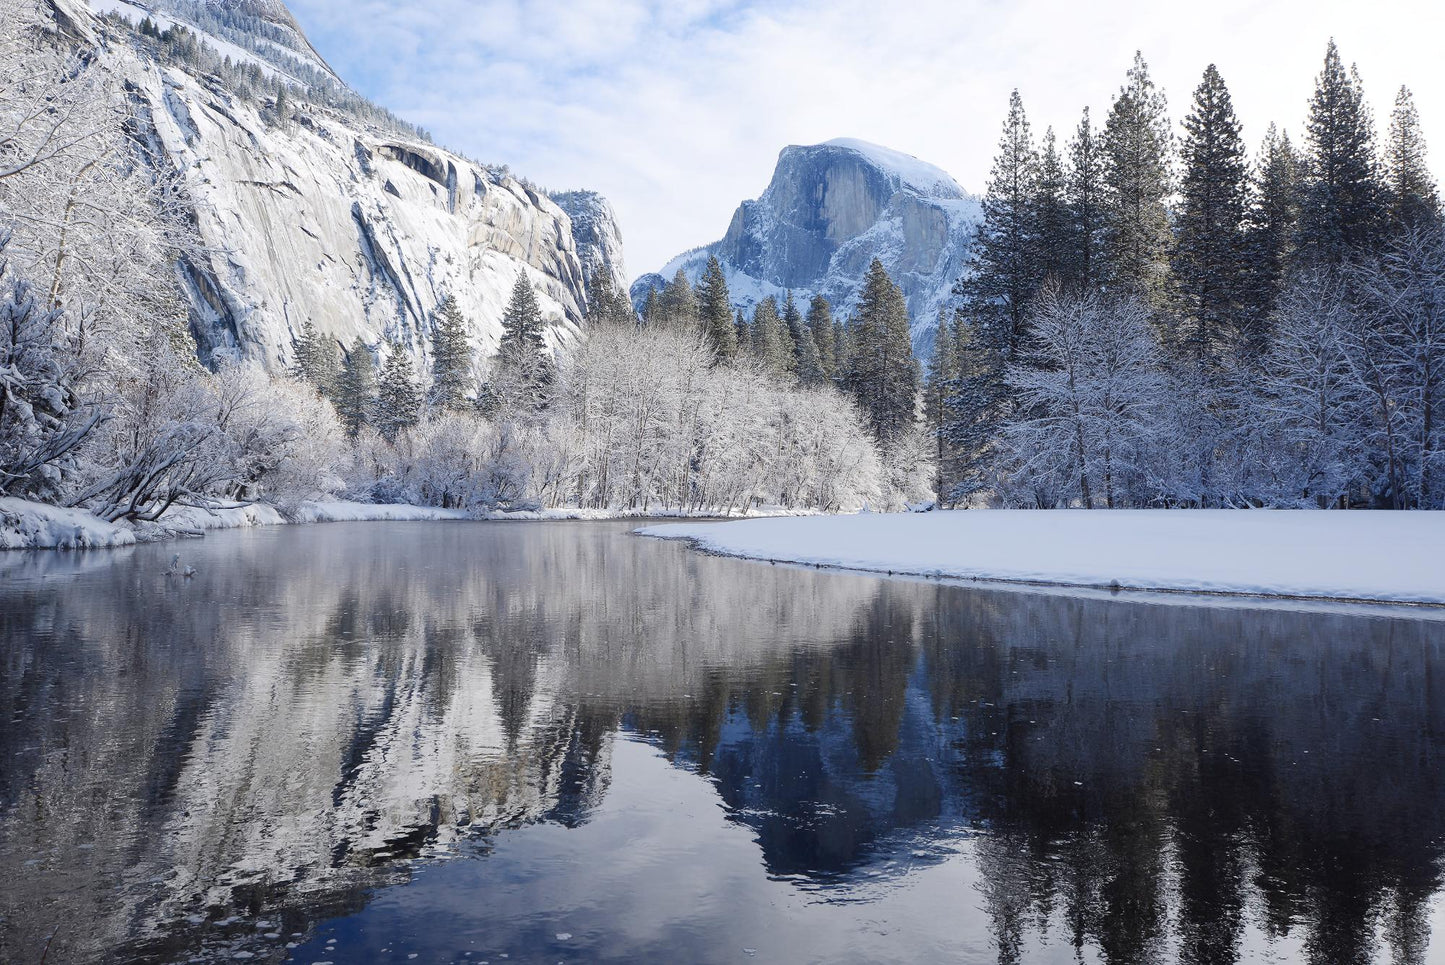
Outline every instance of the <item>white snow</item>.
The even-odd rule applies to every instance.
[[[653,525],[638,530],[639,535],[692,540],[702,549],[723,554],[790,563],[823,565],[907,575],[1129,588],[1445,604],[1445,512],[1365,512],[1207,510],[1067,511],[974,510],[890,515],[835,516]]]
[[[296,516],[298,522],[400,521],[461,520],[472,518],[463,510],[423,507],[404,504],[372,504],[340,500],[307,501],[300,506]]]
[[[837,138],[825,142],[826,146],[838,147],[853,151],[863,156],[879,168],[898,177],[903,184],[910,186],[926,197],[961,198],[966,196],[964,191],[947,172],[914,156],[896,150],[853,138]]]
[[[44,548],[67,549],[103,548],[135,544],[136,535],[129,527],[108,523],[84,510],[63,508],[10,497],[0,497],[0,549],[21,549]]]

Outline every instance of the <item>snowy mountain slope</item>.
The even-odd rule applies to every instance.
[[[290,364],[294,339],[308,321],[344,345],[360,338],[375,350],[391,339],[424,356],[431,314],[444,295],[453,294],[473,327],[473,346],[484,355],[496,349],[502,313],[518,273],[527,272],[550,325],[549,341],[557,346],[575,339],[582,323],[586,283],[568,215],[545,195],[507,174],[337,109],[309,102],[304,84],[298,85],[283,118],[276,118],[274,99],[241,97],[219,77],[178,63],[159,63],[131,43],[127,32],[82,13],[105,40],[106,58],[125,81],[146,135],[180,175],[205,250],[179,267],[193,306],[192,329],[204,362],[232,356],[256,359],[273,371]],[[91,0],[95,11],[119,13],[133,21],[147,15],[162,28],[181,22],[216,54],[287,76],[330,71],[279,0],[170,0],[152,5],[126,0]],[[602,202],[588,230],[618,239],[609,257],[621,263],[620,243],[610,209]],[[221,30],[207,12],[225,14],[225,39],[197,24]],[[237,25],[254,24],[254,37],[236,36]],[[275,58],[263,57],[268,45],[279,50]]]
[[[741,203],[721,241],[679,255],[658,272],[640,277],[631,290],[636,304],[681,269],[695,282],[712,255],[722,263],[735,304],[747,308],[768,295],[782,296],[789,290],[804,300],[821,293],[833,304],[836,315],[846,315],[852,308],[865,271],[875,256],[905,292],[913,319],[915,348],[926,355],[930,349],[938,311],[967,265],[969,247],[981,215],[979,205],[946,172],[909,155],[854,139],[836,139],[816,146],[789,146],[781,152],[772,180],[759,199]]]

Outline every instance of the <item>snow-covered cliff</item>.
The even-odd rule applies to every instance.
[[[147,133],[178,173],[205,252],[181,265],[182,280],[194,307],[192,326],[203,361],[235,356],[256,359],[274,371],[290,363],[293,341],[307,321],[345,345],[359,337],[374,348],[391,339],[425,355],[432,311],[445,294],[453,294],[473,327],[473,346],[484,356],[496,348],[506,299],[520,272],[529,275],[550,325],[551,344],[566,344],[578,335],[584,312],[586,283],[571,220],[559,205],[523,181],[335,106],[321,106],[299,82],[279,108],[272,97],[241,97],[216,75],[180,62],[159,61],[133,46],[112,26],[106,54],[124,78]],[[280,0],[174,0],[145,6],[125,0],[90,0],[96,12],[151,19],[163,30],[180,23],[217,54],[255,67],[270,78],[335,78]],[[587,224],[587,238],[608,234],[613,245],[605,257],[621,266],[620,240],[604,200],[593,206],[608,214]]]
[[[589,284],[597,271],[605,271],[610,277],[614,290],[621,292],[627,290],[628,280],[623,253],[622,240],[615,213],[610,204],[602,195],[592,191],[572,191],[550,195],[553,201],[567,213],[571,221],[573,235],[584,276]]]
[[[859,140],[838,139],[815,146],[788,146],[781,152],[771,183],[758,199],[741,203],[722,240],[676,257],[657,273],[639,277],[631,292],[639,306],[651,288],[658,287],[681,269],[695,281],[712,255],[723,264],[734,303],[746,308],[769,295],[826,296],[838,315],[846,315],[855,302],[858,289],[871,260],[878,257],[905,293],[913,319],[915,347],[926,353],[931,347],[937,312],[967,265],[969,247],[981,216],[979,204],[944,171],[908,155]]]

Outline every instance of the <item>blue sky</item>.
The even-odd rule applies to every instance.
[[[1412,87],[1432,144],[1445,153],[1445,76],[1438,54],[1445,16],[1438,4],[1418,2],[1195,0],[1187,5],[1155,0],[1099,0],[1090,4],[1046,0],[782,0],[289,0],[315,45],[341,75],[368,96],[431,130],[439,141],[484,162],[504,163],[546,188],[589,187],[606,194],[618,210],[631,274],[654,270],[674,253],[719,238],[738,202],[763,190],[782,146],[848,136],[874,141],[934,162],[975,192],[985,183],[1010,89],[1019,87],[1036,130],[1072,131],[1085,104],[1102,117],[1137,49],[1142,50],[1169,98],[1172,118],[1182,117],[1204,66],[1215,61],[1231,89],[1249,144],[1256,145],[1272,119],[1298,135],[1327,40],[1335,35],[1347,61],[1358,62],[1383,135],[1394,93],[1402,83]]]

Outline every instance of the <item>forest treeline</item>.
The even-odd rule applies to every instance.
[[[1360,78],[1331,41],[1311,99],[1302,144],[1272,125],[1251,158],[1223,76],[1208,66],[1177,133],[1142,57],[1137,57],[1102,126],[1086,110],[1065,144],[1049,129],[1036,138],[1018,92],[1012,95],[984,204],[973,269],[955,288],[956,307],[941,317],[927,381],[925,410],[934,438],[940,498],[950,502],[989,501],[1016,506],[1280,506],[1434,508],[1445,506],[1441,418],[1445,395],[1445,246],[1439,195],[1428,169],[1419,118],[1409,90],[1398,91],[1382,150]]]

